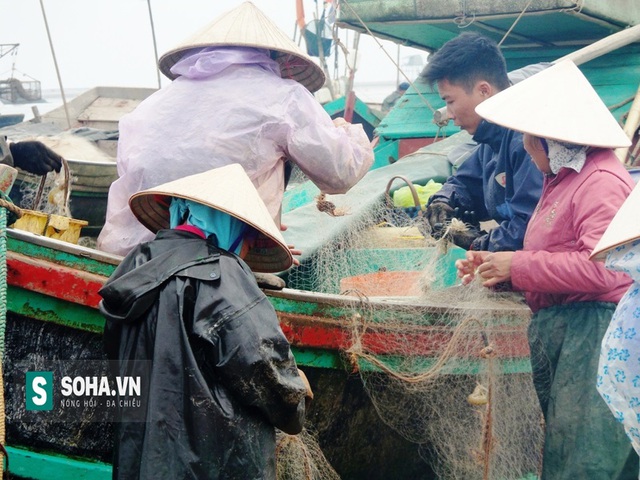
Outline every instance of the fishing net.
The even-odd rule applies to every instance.
[[[58,215],[70,217],[71,215],[69,208],[71,186],[72,184],[72,177],[66,177],[65,173],[62,169],[59,173],[51,172],[44,177],[45,178],[31,174],[23,174],[21,181],[19,183],[19,207]],[[68,188],[66,188],[66,182],[70,182]]]
[[[312,433],[305,429],[299,435],[289,435],[277,429],[276,434],[276,476],[278,480],[339,480],[340,478],[325,457],[316,439]]]
[[[527,333],[530,312],[520,294],[485,288],[475,281],[467,286],[459,285],[454,263],[465,252],[444,240],[436,241],[428,235],[422,215],[407,214],[381,200],[363,208],[347,196],[317,197],[319,213],[344,223],[342,231],[317,249],[287,279],[288,287],[354,298],[343,318],[349,338],[346,357],[350,367],[359,375],[380,419],[407,440],[420,446],[422,461],[429,462],[439,479],[512,479],[535,478],[540,467],[543,436],[542,416],[531,378]],[[333,216],[329,210],[341,212],[341,216]]]

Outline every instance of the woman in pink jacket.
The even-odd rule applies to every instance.
[[[523,250],[514,252],[468,252],[466,259],[457,262],[459,274],[465,284],[476,278],[487,288],[509,281],[514,290],[523,291],[533,314],[529,330],[529,341],[534,382],[546,424],[545,443],[541,479],[636,479],[638,474],[638,457],[630,446],[623,429],[613,418],[596,390],[596,381],[600,344],[617,304],[632,281],[624,273],[607,271],[602,264],[591,262],[589,256],[611,220],[633,188],[633,181],[611,148],[631,145],[629,140],[588,81],[572,62],[566,61],[545,70],[485,101],[476,108],[477,113],[487,120],[524,133],[523,142],[533,161],[545,176],[542,195],[527,228]]]

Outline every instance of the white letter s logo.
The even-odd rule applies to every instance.
[[[37,376],[32,379],[32,389],[35,394],[32,398],[33,403],[38,406],[43,406],[47,401],[47,393],[43,386],[47,385],[47,382],[45,378],[41,376]]]

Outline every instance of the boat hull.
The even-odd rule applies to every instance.
[[[119,261],[117,257],[24,232],[9,231],[8,278],[9,285],[5,356],[7,431],[12,447],[108,463],[112,453],[113,425],[109,412],[99,412],[81,420],[61,422],[47,412],[26,412],[25,407],[26,371],[53,371],[54,378],[64,375],[65,362],[98,362],[101,366],[96,375],[107,374],[102,342],[103,320],[96,308],[100,299],[97,292]],[[285,289],[267,292],[299,364],[306,372],[316,396],[307,417],[307,427],[316,437],[327,459],[342,478],[362,479],[403,478],[434,478],[429,466],[429,446],[411,443],[382,421],[357,372],[363,365],[346,353],[353,343],[351,318],[363,302],[358,298]],[[405,300],[386,301],[372,299],[365,309],[375,305],[383,316],[415,316],[416,312],[431,319],[426,326],[416,329],[411,351],[427,359],[435,354],[438,342],[446,341],[450,333],[433,324],[443,313],[446,307],[429,305],[417,310],[413,302]],[[395,332],[382,323],[370,326],[361,341],[364,347],[382,358],[396,358],[402,355],[388,340]],[[509,360],[525,360],[520,368],[524,373],[528,365],[526,339],[521,337],[516,350],[504,351]],[[473,372],[461,373],[468,376],[469,390],[473,385]],[[43,472],[31,472],[32,478],[47,478]],[[512,343],[507,329],[503,338]],[[54,397],[54,405],[65,399]]]

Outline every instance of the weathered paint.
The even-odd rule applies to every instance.
[[[7,311],[44,322],[49,322],[91,332],[102,333],[104,326],[104,319],[96,308],[78,304],[40,293],[11,286],[8,287],[7,302]]]
[[[503,44],[503,48],[518,49],[548,49],[558,45],[584,46],[628,26],[640,23],[640,7],[636,0],[610,0],[606,2],[591,1],[581,2],[579,10],[575,8],[577,2],[570,0],[538,0],[524,7],[523,2],[498,2],[494,0],[477,0],[473,2],[461,2],[454,0],[351,0],[348,8],[341,9],[338,26],[362,32],[372,32],[376,37],[389,39],[401,44],[431,51],[439,48],[442,44],[459,34],[463,25],[465,31],[477,31],[493,38],[496,42],[500,41],[507,31],[512,29]],[[361,23],[366,22],[367,30]]]
[[[55,242],[49,239],[45,242],[51,246],[40,245],[34,242],[21,239],[21,238],[34,239],[39,238],[34,235],[27,235],[22,232],[18,232],[8,229],[7,250],[10,252],[15,252],[34,259],[40,259],[71,268],[108,277],[112,274],[117,265],[115,258],[112,263],[97,260],[91,257],[89,253],[84,253],[84,249],[75,248],[70,244],[64,245],[70,251],[54,248],[53,245],[59,244],[63,244],[66,242]]]
[[[453,333],[451,328],[439,326],[414,326],[398,331],[395,327],[371,323],[362,324],[360,342],[364,351],[383,356],[409,354],[429,358],[435,357],[441,350],[441,346],[446,344],[451,340]],[[292,345],[342,351],[349,349],[353,344],[352,331],[360,326],[348,323],[348,318],[336,319],[309,317],[302,315],[279,313],[282,328]],[[479,357],[484,346],[484,338],[489,338],[492,346],[498,358],[529,358],[529,348],[525,329],[500,326],[495,328],[479,330],[477,335],[476,354]],[[459,352],[461,356],[468,356],[470,345],[465,345],[465,350]]]
[[[35,480],[110,480],[112,476],[112,468],[110,464],[66,457],[49,453],[40,453],[31,451],[25,448],[6,446],[9,457],[9,473],[13,476]]]
[[[97,292],[106,281],[106,277],[74,269],[42,259],[38,260],[9,251],[8,264],[8,280],[10,291],[8,307],[11,312],[37,319],[88,331],[100,333],[104,326],[104,320],[96,309],[100,298]],[[358,303],[354,300],[332,303],[312,294],[287,296],[272,293],[269,297],[277,311],[283,330],[293,346],[299,349],[314,348],[314,365],[335,365],[334,358],[322,358],[332,352],[342,352],[352,345],[350,322],[357,310]],[[381,304],[380,312],[372,319],[362,339],[364,348],[378,355],[398,355],[402,353],[394,345],[397,332],[385,325],[385,320],[392,317],[395,323],[398,318],[410,325],[416,314],[401,311],[407,307]],[[409,347],[413,354],[428,357],[436,354],[439,345],[449,340],[451,333],[448,328],[437,326],[442,319],[442,314],[432,314],[427,311],[420,314],[424,318],[430,318],[434,326],[414,325]],[[507,328],[502,328],[493,339],[498,354],[505,357],[527,357],[526,339],[519,337]],[[324,296],[326,300],[334,297]]]
[[[93,307],[97,307],[101,298],[97,292],[106,281],[107,277],[34,258],[21,254],[9,251],[7,257],[8,283],[13,286],[17,286],[30,291],[41,293],[77,304]]]

